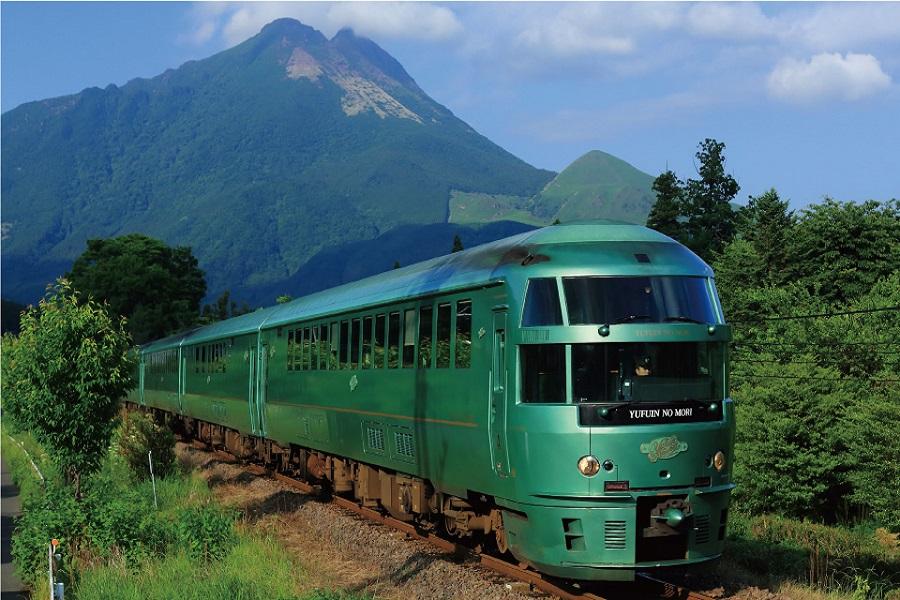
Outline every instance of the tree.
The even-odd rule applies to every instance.
[[[8,337],[4,340],[2,388],[5,409],[17,425],[31,432],[53,458],[67,482],[74,486],[75,494],[79,496],[82,479],[97,470],[108,451],[121,398],[132,388],[135,362],[131,350],[132,344],[123,318],[110,316],[107,306],[83,297],[63,278],[48,288],[48,294],[36,308],[30,308],[23,314],[19,339]]]
[[[656,193],[657,199],[648,215],[647,226],[684,243],[684,230],[679,221],[682,211],[683,197],[683,185],[672,170],[668,170],[655,179],[652,186],[652,190]]]
[[[832,303],[840,305],[867,293],[874,284],[900,268],[900,202],[893,200],[884,203],[873,201],[858,204],[851,202],[842,203],[829,198],[822,203],[804,209],[794,229],[789,249],[792,259],[788,272],[789,277],[800,282]]]
[[[207,291],[204,276],[189,247],[171,248],[160,241],[140,234],[131,234],[111,239],[96,239],[87,241],[87,250],[76,260],[68,277],[75,288],[101,301],[107,302],[112,312],[127,318],[129,329],[136,343],[140,344],[192,326],[198,321],[200,302]]]
[[[395,270],[400,268],[401,266],[399,262],[400,261],[395,260],[392,269],[394,269]]]
[[[214,303],[205,304],[202,309],[199,323],[204,325],[209,324],[251,312],[252,310],[246,302],[243,302],[240,309],[235,301],[230,300],[230,290],[225,290],[217,299]]]
[[[748,205],[738,212],[736,227],[738,236],[750,242],[764,265],[764,278],[767,283],[778,283],[783,281],[789,257],[788,243],[795,220],[794,213],[788,210],[788,202],[780,199],[774,188],[757,197],[750,196]]]
[[[736,196],[740,187],[734,178],[725,172],[724,144],[707,137],[700,145],[696,157],[700,164],[699,171],[700,179],[688,179],[684,186],[684,213],[687,217],[687,245],[696,253],[709,262],[714,254],[720,252],[733,237],[735,230],[735,215],[730,203]]]
[[[451,253],[462,251],[464,248],[461,240],[458,234],[454,235],[453,244],[451,251]]]
[[[277,295],[276,302],[278,304],[284,304],[289,302],[293,300],[292,296],[287,294],[283,294],[278,296]]]

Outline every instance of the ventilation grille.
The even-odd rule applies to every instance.
[[[620,550],[626,548],[626,521],[605,521],[604,532],[605,549]]]
[[[697,545],[708,543],[710,538],[710,519],[709,515],[700,515],[695,517],[695,528],[696,532],[695,541]]]
[[[382,429],[373,427],[367,427],[367,442],[370,449],[384,452],[384,433]]]
[[[585,551],[586,547],[581,519],[562,519],[562,523],[564,534],[566,549],[570,551]]]
[[[415,455],[412,434],[406,433],[395,432],[395,445],[398,456],[412,457]]]

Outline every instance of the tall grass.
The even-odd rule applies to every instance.
[[[836,526],[829,526],[772,515],[748,516],[735,512],[731,518],[726,555],[736,563],[754,572],[768,576],[772,582],[795,582],[821,590],[863,600],[900,599],[900,550],[895,539],[879,535],[873,527],[848,528]]]
[[[217,503],[202,476],[180,468],[156,484],[158,506],[154,506],[152,482],[133,477],[127,462],[111,451],[101,471],[90,479],[79,502],[55,474],[55,470],[38,445],[27,436],[16,434],[41,467],[47,482],[41,485],[22,449],[5,439],[3,455],[22,491],[23,513],[13,539],[13,553],[19,575],[37,591],[46,576],[46,545],[52,537],[62,540],[63,567],[60,576],[67,585],[66,597],[78,600],[113,599],[157,599],[210,600],[230,597],[236,600],[276,599],[319,600],[339,600],[355,598],[335,591],[306,591],[304,569],[297,558],[286,554],[271,537],[261,537],[238,525],[240,514]]]

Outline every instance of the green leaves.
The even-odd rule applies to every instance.
[[[89,299],[84,301],[67,280],[62,279],[48,289],[48,296],[35,308],[29,309],[23,316],[19,339],[5,337],[2,384],[5,410],[20,427],[29,430],[50,455],[68,481],[75,484],[77,495],[80,478],[97,470],[107,450],[121,399],[133,385],[132,372],[135,363],[130,353],[131,341],[123,320],[110,317],[105,307]]]
[[[735,325],[732,359],[732,381],[738,421],[736,444],[736,503],[753,513],[776,512],[788,516],[833,522],[867,518],[900,532],[900,515],[895,496],[896,482],[900,481],[900,382],[900,228],[900,207],[897,202],[838,203],[830,200],[808,209],[795,218],[773,190],[755,199],[742,211],[737,236],[716,259],[714,267],[726,315]]]
[[[696,157],[700,164],[699,171],[700,179],[689,179],[683,182],[671,171],[666,171],[654,181],[653,188],[658,196],[648,218],[647,226],[656,229],[686,245],[706,261],[710,261],[733,238],[735,230],[735,215],[730,203],[741,189],[735,179],[725,172],[724,144],[708,138],[700,143]]]
[[[112,313],[128,317],[129,329],[136,343],[140,344],[192,326],[198,319],[199,305],[206,292],[206,283],[197,261],[188,247],[172,248],[157,240],[138,233],[110,239],[94,239],[88,241],[86,250],[74,263],[69,277],[76,288],[97,299],[108,302]]]

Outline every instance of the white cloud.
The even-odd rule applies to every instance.
[[[444,40],[454,37],[462,31],[462,24],[450,9],[423,3],[403,2],[382,2],[374,3],[349,2],[333,4],[328,12],[328,18],[332,23],[341,27],[348,26],[360,33],[371,36],[431,40]]]
[[[785,16],[785,42],[796,41],[816,50],[858,50],[860,45],[882,42],[896,42],[900,37],[900,3],[894,2],[860,3],[828,3],[818,7],[809,14]]]
[[[758,5],[749,3],[734,3],[724,4],[703,2],[691,6],[686,15],[685,23],[688,31],[701,36],[749,39],[776,35],[781,27],[775,20],[771,19],[764,14]]]
[[[533,53],[536,57],[563,58],[601,54],[610,55],[629,55],[638,50],[639,37],[675,27],[682,19],[683,7],[673,3],[572,3],[566,4],[540,4],[529,10],[519,12],[518,18],[510,19],[516,28],[513,33],[516,46],[521,50]]]
[[[360,34],[380,38],[399,38],[440,41],[457,35],[464,29],[453,11],[448,8],[427,3],[387,2],[358,2],[336,3],[304,2],[245,2],[241,3],[202,3],[194,12],[194,27],[191,33],[181,36],[186,41],[200,45],[206,43],[218,33],[227,45],[235,45],[255,35],[268,23],[282,17],[294,18],[331,36],[341,28],[350,27]]]
[[[849,53],[844,56],[838,53],[822,53],[814,56],[808,61],[787,58],[778,63],[768,77],[766,85],[771,96],[790,102],[809,103],[829,99],[857,100],[889,87],[892,79],[881,68],[879,61],[871,54],[857,54]]]

